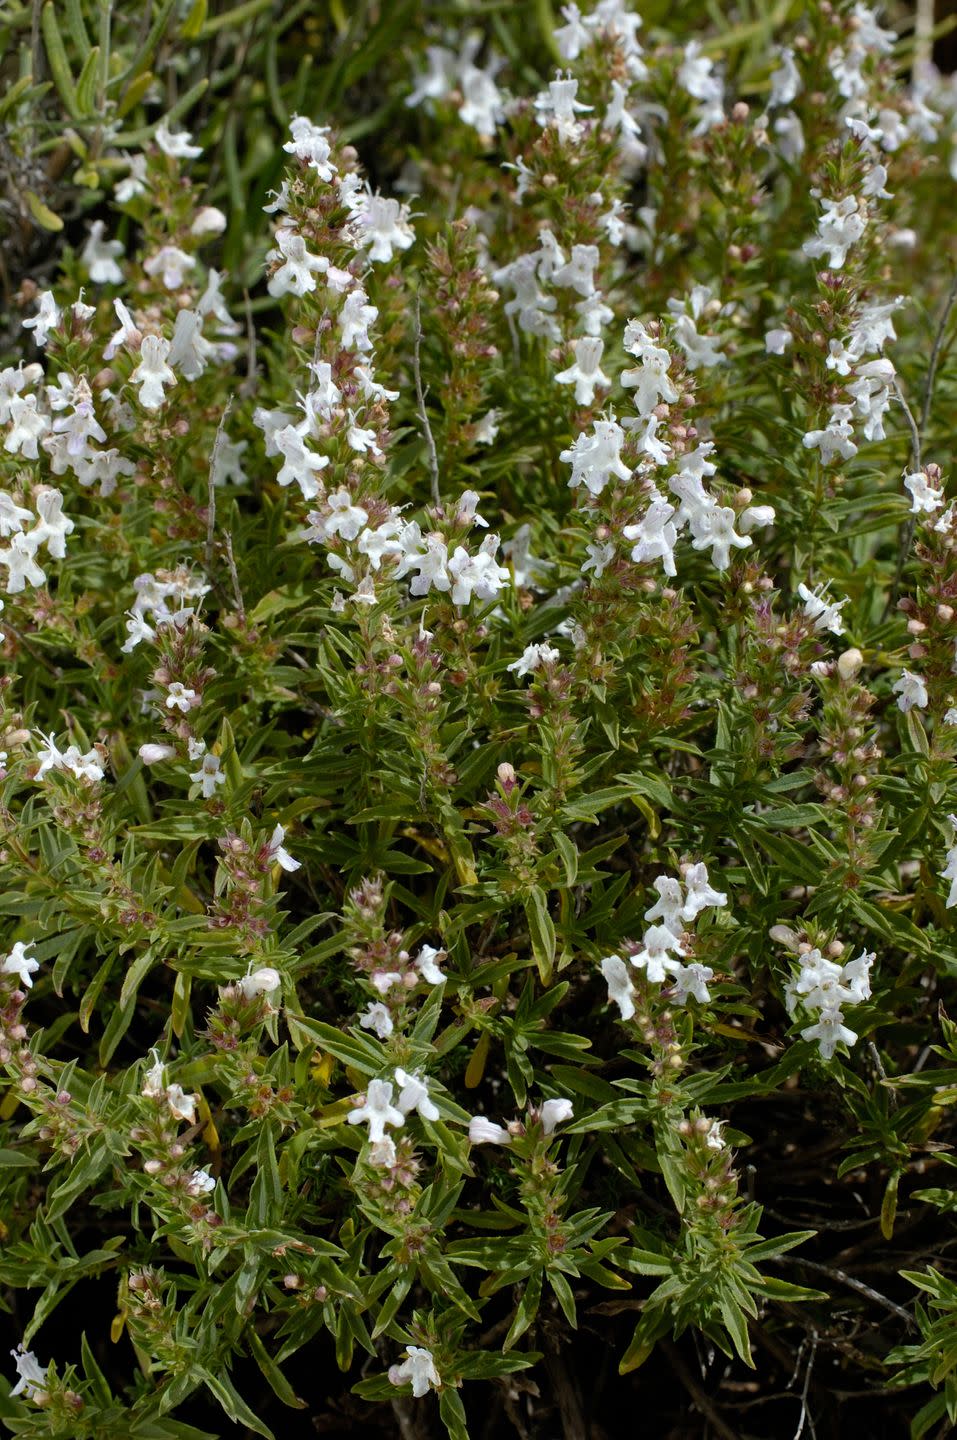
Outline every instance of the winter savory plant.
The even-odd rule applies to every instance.
[[[948,474],[957,386],[957,88],[912,32],[858,2],[759,7],[684,7],[680,22],[618,0],[534,8],[530,41],[517,7],[404,4],[405,55],[385,15],[335,19],[337,48],[297,69],[319,6],[149,4],[134,18],[99,0],[48,4],[0,11],[24,58],[0,113],[19,236],[3,269],[9,300],[0,385],[0,873],[1,1283],[11,1342],[0,1419],[15,1436],[107,1440],[334,1434],[606,1436],[636,1400],[666,1433],[811,1434],[851,1395],[872,1434],[943,1435],[957,1419],[957,1298],[953,1252],[957,862],[957,507]],[[241,72],[271,118],[255,138],[227,96]],[[47,165],[62,154],[64,223]],[[872,1395],[903,1428],[878,1431]]]

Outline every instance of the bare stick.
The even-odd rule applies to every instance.
[[[422,423],[427,446],[431,479],[431,492],[434,505],[439,506],[441,502],[439,483],[439,465],[437,452],[426,409],[424,392],[422,384],[420,360],[420,347],[422,335],[419,297],[416,296],[416,318],[415,339],[413,355],[413,367],[419,417]]]
[[[803,1258],[779,1256],[776,1263],[792,1266],[800,1266],[823,1274],[856,1291],[895,1315],[906,1323],[910,1329],[916,1328],[916,1323],[913,1318],[905,1309],[862,1282],[847,1274],[842,1270]]]
[[[664,1341],[662,1346],[667,1356],[669,1365],[687,1392],[695,1406],[721,1440],[736,1440],[737,1432],[725,1422],[708,1395],[693,1377],[676,1346]]]
[[[811,1330],[811,1348],[805,1372],[804,1382],[800,1399],[801,1409],[798,1425],[793,1440],[800,1440],[807,1422],[813,1440],[815,1435],[815,1428],[807,1404],[807,1400],[816,1353],[818,1335],[816,1330]]]
[[[956,273],[944,305],[938,325],[932,349],[925,386],[920,422],[920,433],[924,434],[929,416],[937,368],[948,322],[957,298],[957,275]]]
[[[224,539],[227,561],[234,593],[238,614],[243,624],[245,624],[246,616],[244,603],[241,590],[234,556],[231,532],[226,531]]]

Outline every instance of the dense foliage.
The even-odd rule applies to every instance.
[[[161,1440],[311,1434],[615,1436],[636,1404],[664,1434],[837,1434],[839,1410],[869,1435],[943,1435],[957,1419],[957,1290],[953,1262],[957,845],[957,509],[946,492],[957,377],[957,86],[863,3],[630,9],[628,5],[316,4],[0,0],[4,367],[0,373],[0,740],[1,1285],[14,1353],[0,1400],[6,1430],[35,1440]]]

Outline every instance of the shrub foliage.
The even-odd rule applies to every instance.
[[[0,386],[0,568],[4,592],[0,794],[1,1281],[17,1347],[0,1417],[17,1436],[160,1440],[289,1432],[288,1405],[406,1434],[602,1434],[600,1391],[730,1434],[767,1434],[754,1394],[775,1434],[835,1413],[834,1384],[921,1436],[957,1421],[957,1296],[948,1255],[957,1032],[947,1013],[957,961],[957,514],[946,493],[953,406],[957,89],[929,63],[926,37],[844,3],[633,11],[621,0],[578,6],[268,4],[115,7],[107,0],[0,5],[7,85],[0,112],[8,321]],[[655,1400],[654,1354],[664,1355],[680,1396]]]

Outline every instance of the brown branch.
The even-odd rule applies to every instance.
[[[434,505],[438,506],[441,502],[439,479],[439,465],[436,447],[425,405],[425,394],[422,383],[420,359],[420,346],[422,337],[420,303],[417,295],[415,317],[415,334],[413,354],[413,369],[417,401],[417,410],[424,431],[429,459],[432,498]]]
[[[669,1366],[689,1395],[694,1405],[723,1440],[739,1440],[738,1433],[723,1420],[710,1398],[697,1382],[686,1365],[677,1347],[668,1341],[659,1341],[661,1347],[668,1358]]]

